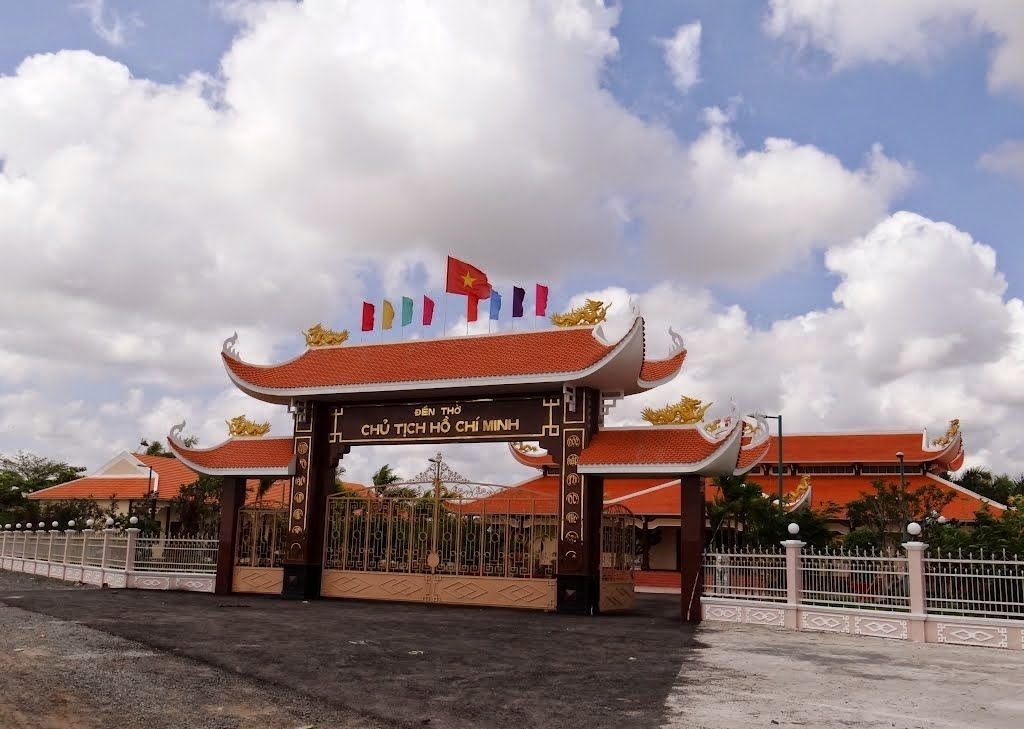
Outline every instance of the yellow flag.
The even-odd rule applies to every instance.
[[[382,313],[382,328],[385,330],[391,329],[395,315],[395,310],[391,302],[385,299],[383,302]]]

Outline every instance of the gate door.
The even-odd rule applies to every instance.
[[[553,499],[509,498],[501,492],[477,499],[451,498],[435,493],[421,496],[333,495],[328,500],[321,595],[331,597],[546,609],[554,609],[557,542],[557,502]]]
[[[635,517],[629,509],[619,504],[606,505],[602,514],[601,563],[599,609],[601,613],[632,611],[635,605],[633,570],[636,556]]]
[[[288,517],[287,510],[277,505],[262,505],[240,509],[239,514],[235,560],[232,579],[232,592],[239,593],[281,594],[283,583],[283,569],[282,564],[284,540]]]

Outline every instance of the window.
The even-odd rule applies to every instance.
[[[885,464],[883,465],[861,465],[861,473],[865,475],[900,475],[900,468],[898,464]],[[922,470],[921,466],[917,465],[906,465],[904,468],[904,474],[920,474]]]
[[[847,475],[854,475],[855,471],[853,465],[813,465],[799,466],[798,472],[802,474]]]

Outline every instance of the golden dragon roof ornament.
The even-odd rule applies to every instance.
[[[958,433],[959,431],[959,419],[952,419],[944,435],[932,441],[932,446],[940,446],[940,447],[949,445]]]
[[[229,436],[261,436],[265,435],[269,432],[271,427],[269,422],[260,423],[256,423],[250,420],[244,415],[239,415],[226,422],[228,426]]]
[[[605,321],[610,304],[587,298],[585,304],[561,314],[554,314],[549,318],[553,324],[561,327],[584,325],[595,325]]]
[[[527,454],[528,453],[539,452],[539,447],[533,444],[519,441],[511,443],[512,447],[521,453]]]
[[[322,347],[342,344],[349,339],[349,334],[348,330],[335,331],[324,327],[320,322],[313,326],[304,332],[305,339],[307,347]]]
[[[713,403],[709,402],[704,405],[700,399],[683,396],[678,403],[670,404],[658,409],[644,408],[641,414],[642,418],[648,422],[655,425],[672,424],[692,424],[700,422]]]

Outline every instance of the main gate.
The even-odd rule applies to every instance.
[[[474,500],[435,494],[393,497],[334,495],[328,501],[321,595],[335,597],[544,609],[555,609],[555,578],[557,571],[557,503],[555,499],[524,499],[499,493]],[[605,512],[602,531],[602,573],[600,610],[605,613],[633,608],[632,562],[634,553],[632,515],[621,508]]]

